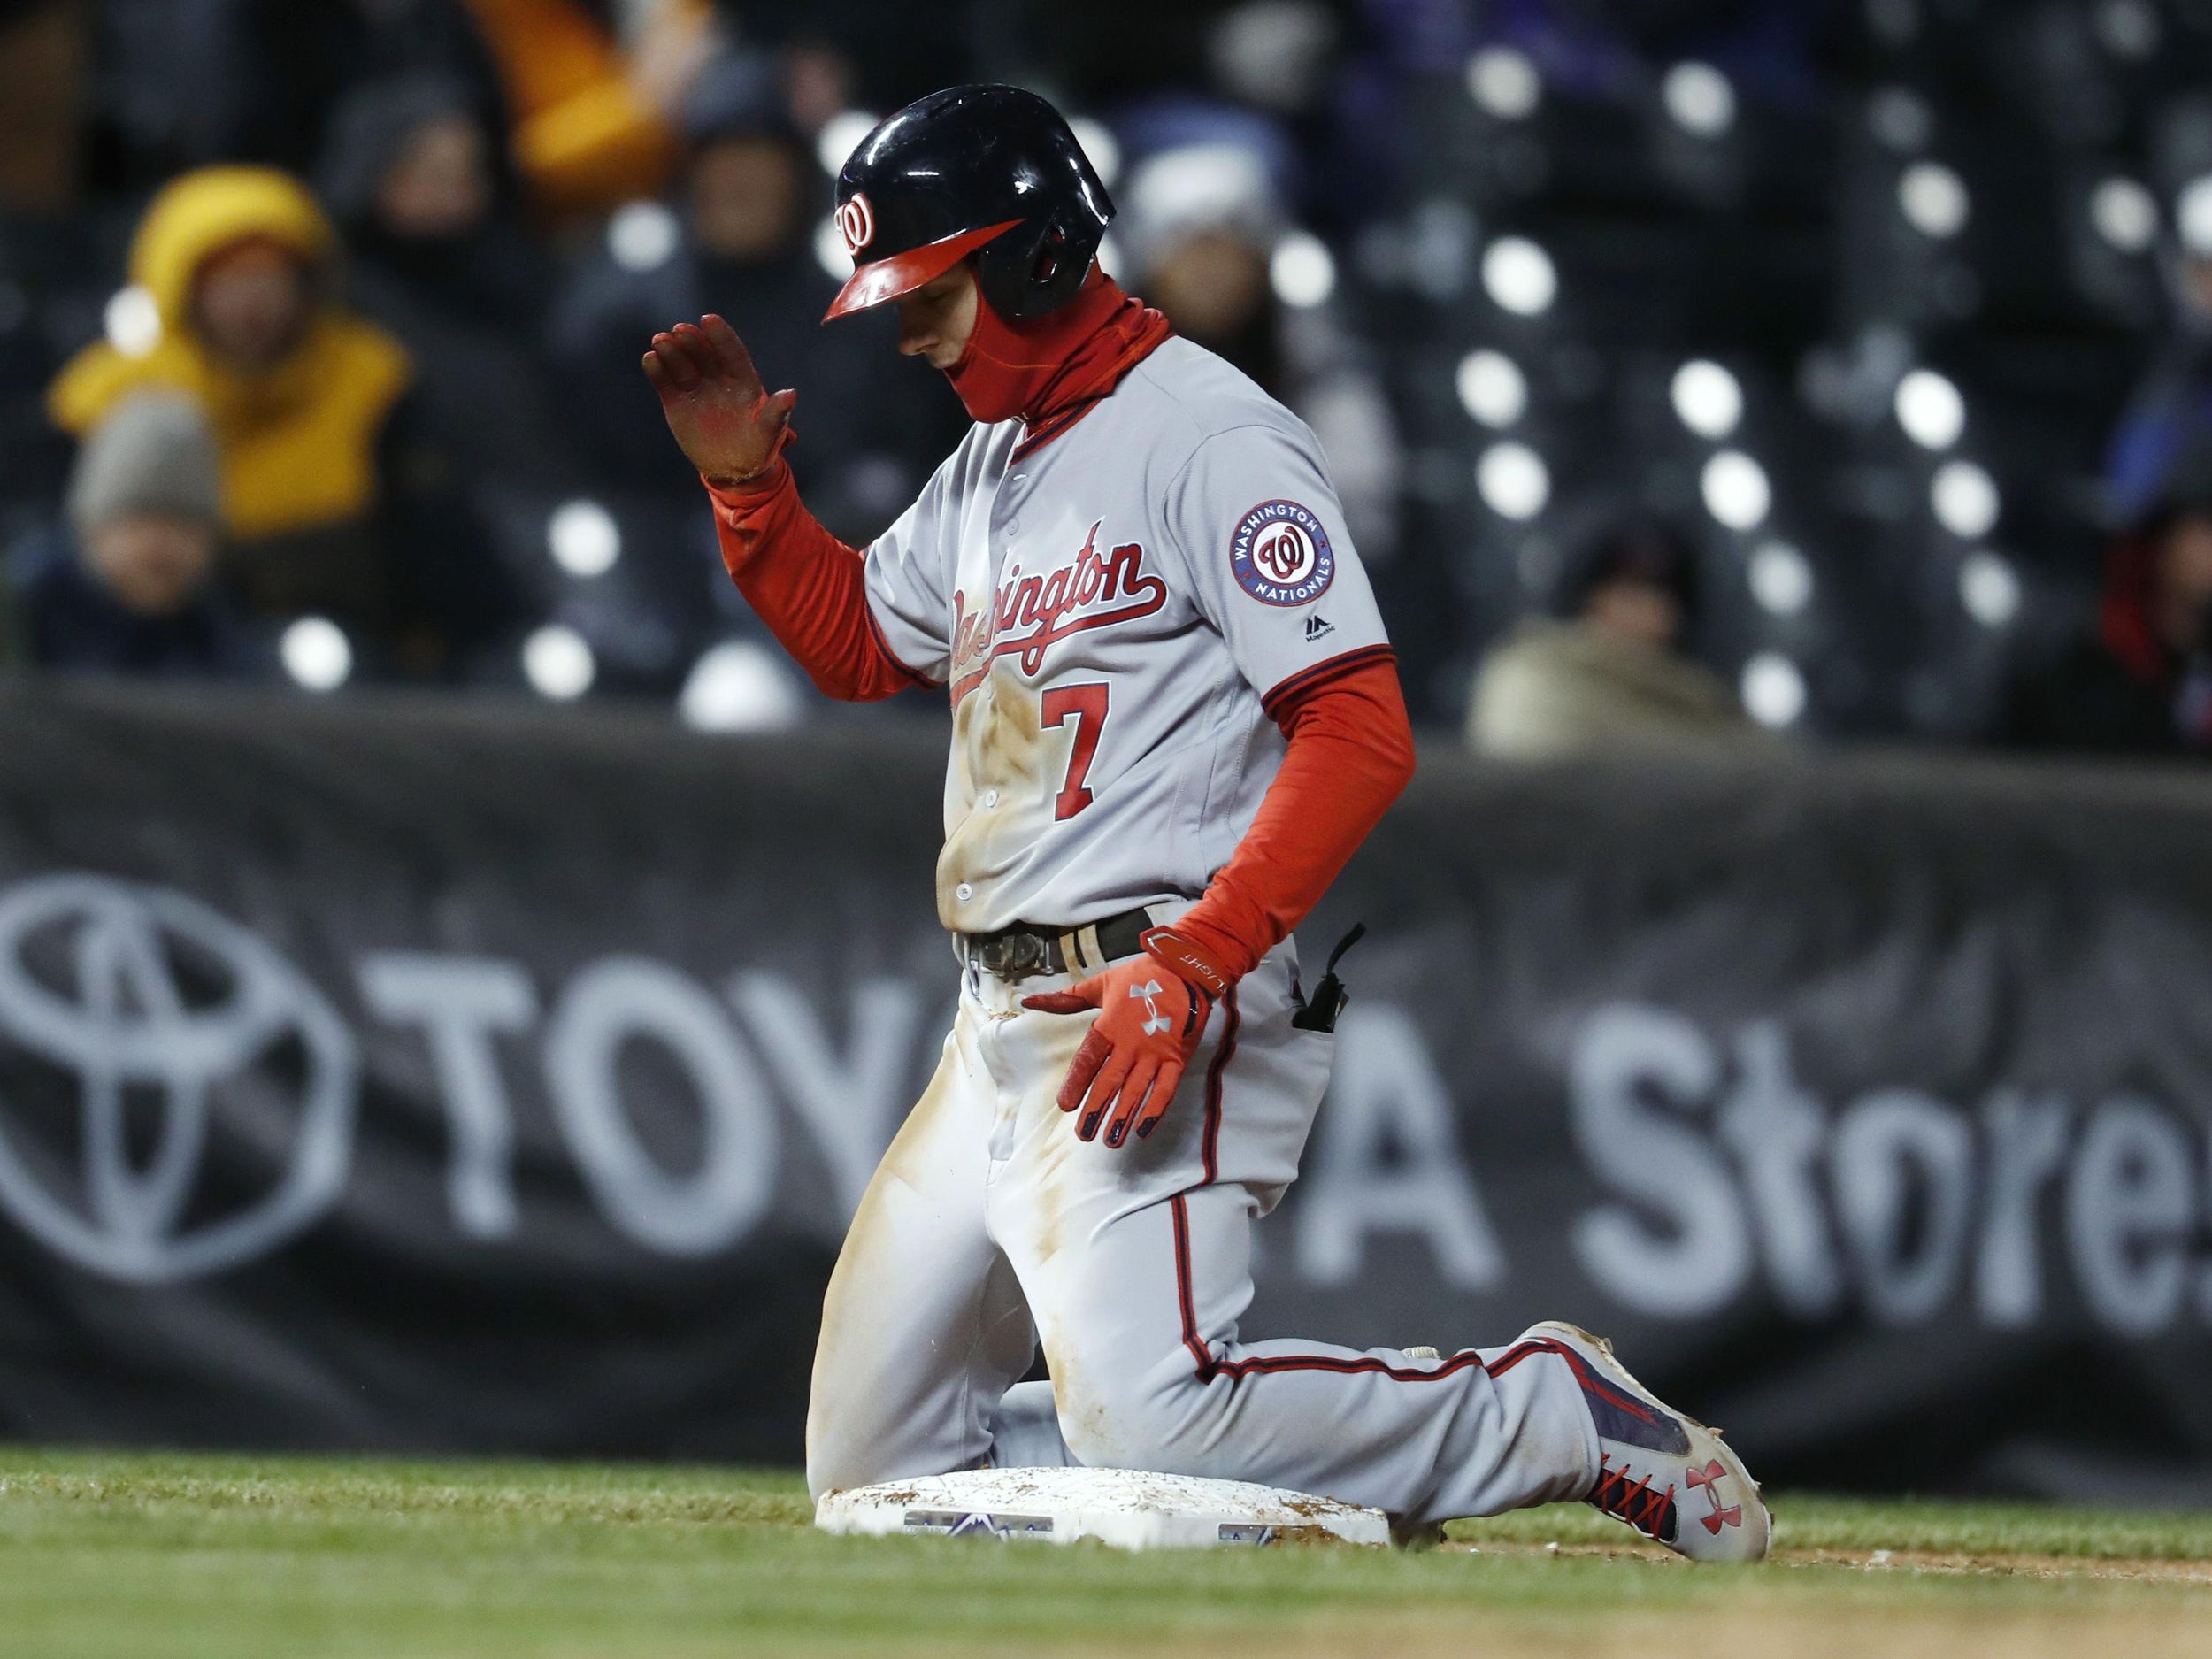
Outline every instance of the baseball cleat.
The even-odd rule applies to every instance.
[[[1550,1342],[1570,1351],[1599,1436],[1601,1458],[1597,1482],[1583,1501],[1686,1557],[1698,1561],[1746,1563],[1763,1559],[1769,1547],[1771,1520],[1755,1482],[1718,1432],[1663,1404],[1619,1363],[1607,1340],[1564,1322],[1546,1322],[1529,1328],[1520,1340]]]

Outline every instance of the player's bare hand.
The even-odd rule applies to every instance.
[[[719,485],[740,483],[766,472],[793,435],[787,423],[798,395],[791,388],[768,394],[744,344],[732,326],[719,315],[707,314],[697,324],[683,323],[656,335],[641,363],[659,397],[667,425],[688,459],[710,482]]]
[[[1051,1014],[1072,1015],[1096,1010],[1098,1016],[1079,1048],[1056,1098],[1062,1111],[1080,1113],[1076,1127],[1079,1138],[1090,1141],[1103,1133],[1106,1146],[1118,1148],[1131,1136],[1148,1137],[1169,1107],[1211,1010],[1212,998],[1148,956],[1140,956],[1116,964],[1064,991],[1025,996],[1024,1008]]]

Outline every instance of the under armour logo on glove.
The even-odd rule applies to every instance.
[[[1150,957],[1138,956],[1064,990],[1024,997],[1024,1009],[1060,1016],[1096,1010],[1099,1016],[1080,1044],[1056,1101],[1062,1111],[1079,1112],[1078,1138],[1090,1141],[1103,1129],[1106,1146],[1120,1148],[1133,1131],[1139,1139],[1148,1135],[1167,1110],[1211,1010],[1212,996]]]
[[[1157,1007],[1155,999],[1162,994],[1162,985],[1156,979],[1141,986],[1133,985],[1128,991],[1131,998],[1141,998],[1145,1002],[1148,1017],[1142,1025],[1142,1032],[1148,1036],[1155,1036],[1169,1029],[1172,1023]]]

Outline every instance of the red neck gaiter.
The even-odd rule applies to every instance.
[[[1056,430],[1112,390],[1123,375],[1171,335],[1166,317],[1125,292],[1095,266],[1074,301],[1046,317],[1018,324],[1002,318],[979,296],[975,326],[960,360],[946,373],[972,419],[986,425],[1020,417],[1027,427],[1026,442],[1040,438],[1047,426]]]

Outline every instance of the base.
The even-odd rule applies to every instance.
[[[816,1524],[823,1531],[849,1535],[985,1536],[1065,1544],[1087,1539],[1128,1549],[1337,1542],[1379,1547],[1390,1543],[1389,1525],[1382,1511],[1245,1482],[1125,1471],[1073,1467],[972,1471],[830,1493],[818,1503]]]

